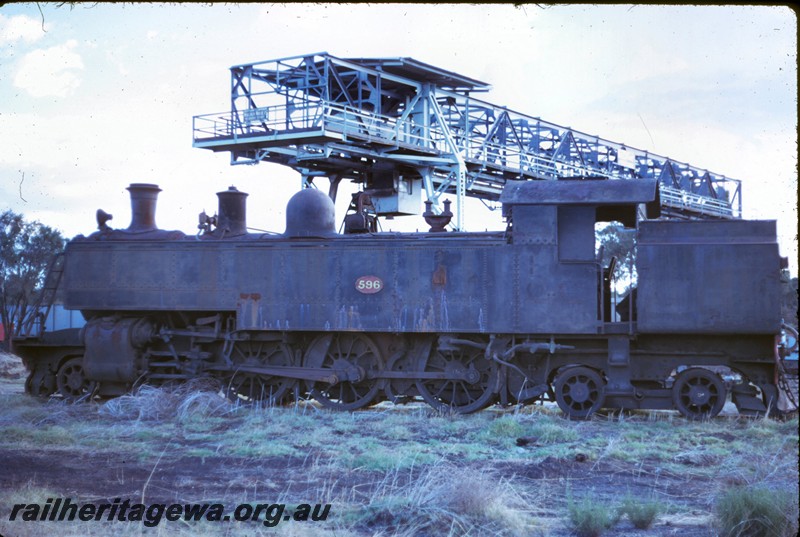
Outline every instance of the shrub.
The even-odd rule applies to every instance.
[[[638,502],[631,497],[626,497],[620,509],[620,515],[626,515],[634,526],[638,529],[646,529],[650,528],[660,512],[660,505],[654,501]]]
[[[573,530],[578,537],[596,537],[602,534],[606,530],[612,527],[618,520],[618,515],[610,508],[606,505],[602,504],[584,498],[579,504],[569,500],[568,507],[569,520]]]
[[[719,526],[720,535],[728,537],[792,537],[797,534],[798,502],[797,496],[788,490],[772,490],[762,487],[735,487],[728,490],[719,497],[716,504],[716,513]]]

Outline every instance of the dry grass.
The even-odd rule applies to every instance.
[[[176,419],[182,422],[192,419],[225,416],[237,411],[237,406],[220,397],[220,383],[212,379],[198,379],[184,383],[159,387],[144,385],[138,388],[134,393],[109,400],[100,407],[99,414],[119,419],[142,421],[160,421]]]
[[[14,380],[23,379],[27,376],[27,371],[22,363],[22,360],[17,356],[1,351],[0,352],[0,379]]]
[[[529,512],[530,506],[535,504],[535,498],[514,481],[487,471],[471,471],[443,462],[424,468],[408,476],[405,484],[400,484],[398,473],[390,473],[378,486],[366,506],[356,506],[355,528],[367,531],[381,531],[388,535],[529,535],[535,528]]]
[[[236,406],[220,396],[217,383],[197,382],[177,386],[141,387],[136,393],[103,402],[71,404],[55,399],[45,402],[17,394],[0,395],[0,466],[15,453],[41,454],[53,461],[95,461],[126,459],[131,468],[93,466],[85,481],[57,481],[55,475],[31,470],[32,477],[3,480],[0,489],[0,533],[15,535],[75,535],[141,534],[142,527],[134,524],[84,524],[69,528],[34,524],[9,526],[2,515],[9,503],[34,502],[46,495],[94,498],[93,480],[112,481],[154,497],[167,495],[182,501],[261,502],[263,501],[333,503],[331,520],[316,525],[287,523],[270,530],[251,525],[163,523],[146,535],[326,535],[346,536],[477,535],[570,535],[568,487],[578,498],[590,493],[611,510],[624,492],[668,504],[658,521],[694,519],[686,534],[714,532],[707,522],[715,511],[715,493],[734,486],[779,488],[797,493],[798,421],[721,419],[691,423],[671,413],[627,413],[577,423],[564,420],[548,406],[506,410],[494,409],[470,416],[433,413],[423,405],[379,406],[371,411],[336,413],[302,401],[288,408]],[[604,533],[624,532],[631,515]],[[521,436],[531,441],[518,447]]]

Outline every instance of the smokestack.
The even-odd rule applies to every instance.
[[[248,194],[240,191],[234,186],[230,186],[227,191],[218,192],[218,218],[217,229],[229,236],[235,236],[242,235],[247,233],[246,224],[246,199]]]
[[[155,215],[158,194],[161,190],[156,184],[133,183],[126,189],[130,192],[132,217],[131,223],[127,231],[136,233],[156,230]]]

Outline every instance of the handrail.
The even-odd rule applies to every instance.
[[[570,131],[565,135],[532,138],[530,125],[525,125],[528,130],[516,138],[514,143],[504,143],[474,134],[468,137],[456,128],[454,138],[462,159],[483,169],[503,170],[531,178],[552,179],[563,177],[598,176],[612,179],[661,178],[662,204],[669,207],[721,218],[737,218],[741,216],[732,203],[672,186],[663,175],[667,166],[678,178],[689,177],[689,185],[702,170],[643,151],[621,146],[617,149],[601,145],[601,139],[594,137],[594,147],[576,136],[577,131]],[[344,141],[390,144],[421,148],[444,157],[453,153],[447,147],[443,126],[433,123],[425,130],[408,115],[404,119],[372,113],[352,106],[320,101],[305,100],[305,106],[277,105],[195,116],[193,120],[194,142],[245,138],[260,135],[269,135],[278,138],[283,134],[304,130],[314,130],[337,135]],[[542,121],[536,128],[539,134],[557,126]],[[502,182],[494,185],[498,196],[503,187]],[[562,150],[566,139],[572,144],[568,151]]]
[[[417,133],[418,128],[410,118],[402,121],[390,116],[372,113],[350,106],[318,101],[304,107],[281,105],[195,116],[193,117],[194,142],[270,134],[275,136],[297,130],[313,129],[341,135],[343,140],[357,139],[361,141],[391,143],[422,148],[446,155],[444,132],[438,125],[431,125],[427,138]],[[551,179],[567,176],[599,176],[611,179],[634,178],[633,173],[620,174],[620,167],[598,166],[592,167],[541,153],[523,151],[517,147],[474,138],[464,139],[460,148],[465,161],[481,166],[508,170],[534,178]],[[661,191],[662,204],[669,207],[722,218],[736,218],[740,216],[728,202],[673,187],[662,182]],[[652,166],[648,172],[651,178],[658,169]],[[503,184],[496,184],[498,196]]]
[[[741,181],[662,156],[514,111],[476,98],[474,92],[487,90],[489,85],[409,59],[369,58],[347,60],[322,52],[231,66],[231,111],[193,117],[193,138],[195,147],[232,151],[232,164],[252,164],[266,160],[294,166],[289,154],[295,151],[306,159],[325,159],[332,149],[357,157],[386,160],[418,168],[429,196],[456,190],[458,204],[464,195],[496,199],[508,178],[553,179],[580,177],[604,177],[612,179],[657,179],[664,189],[663,204],[676,210],[723,218],[740,218],[742,203]],[[333,168],[341,167],[343,173],[349,173],[347,165],[330,162]],[[435,192],[428,179],[438,180]]]

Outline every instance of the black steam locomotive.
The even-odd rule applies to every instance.
[[[248,233],[244,193],[232,187],[218,194],[218,216],[201,215],[198,235],[158,229],[155,223],[157,185],[130,184],[133,219],[128,229],[110,229],[107,215],[98,210],[98,232],[72,239],[55,270],[60,273],[59,294],[66,308],[81,311],[87,321],[83,329],[48,332],[15,343],[30,372],[25,389],[36,396],[58,393],[68,398],[121,395],[140,382],[159,383],[209,376],[223,379],[226,393],[236,400],[278,404],[309,396],[328,408],[354,410],[385,400],[403,402],[420,398],[436,408],[470,413],[496,403],[506,405],[553,399],[570,418],[586,418],[601,408],[676,409],[691,419],[719,414],[729,394],[741,414],[763,414],[779,406],[781,259],[774,221],[658,221],[659,192],[656,180],[556,180],[552,181],[509,181],[500,199],[508,228],[499,232],[444,232],[444,222],[434,222],[430,233],[376,232],[368,197],[359,197],[341,235],[336,232],[332,199],[314,188],[300,191],[288,202],[284,234]],[[602,264],[595,250],[595,223],[616,220],[637,233],[637,289],[619,304],[612,304],[613,267]]]

